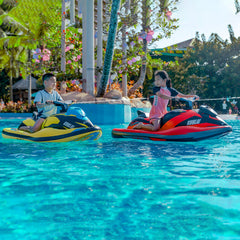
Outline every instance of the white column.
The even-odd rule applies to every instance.
[[[97,3],[97,67],[100,68],[102,67],[103,57],[102,51],[103,51],[102,37],[103,29],[102,25],[103,23],[103,19],[102,14],[103,7],[102,0],[98,0]],[[99,71],[97,74],[97,86],[98,88],[101,78],[101,74]]]
[[[75,24],[75,0],[70,0],[70,24],[73,25]]]
[[[83,24],[83,57],[82,62],[83,60],[83,79],[86,79],[86,87],[85,91],[89,94],[94,95],[94,85],[95,79],[94,74],[95,70],[94,65],[94,0],[82,0],[82,4]]]
[[[78,17],[81,17],[82,15],[82,0],[78,0]]]
[[[85,82],[87,77],[86,76],[86,43],[86,34],[85,32],[87,19],[86,18],[86,14],[84,14],[84,10],[86,13],[86,1],[84,0],[79,0],[79,8],[81,8],[82,14],[82,79],[84,80],[82,84],[83,91],[86,92],[86,82]]]

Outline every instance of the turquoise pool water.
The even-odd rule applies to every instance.
[[[208,140],[196,143],[158,143],[149,141],[118,139],[111,139],[111,128],[125,126],[101,126],[103,130],[103,135],[101,139],[95,142],[55,143],[40,144],[15,140],[6,140],[0,137],[0,210],[1,214],[0,223],[0,240],[41,240],[124,239],[130,240],[141,239],[146,240],[171,239],[240,239],[240,121],[236,120],[227,122],[234,127],[232,133],[220,139]],[[21,120],[2,120],[0,122],[0,128],[9,127],[15,127]]]

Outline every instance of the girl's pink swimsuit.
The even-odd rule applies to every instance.
[[[160,118],[167,113],[167,104],[168,106],[169,99],[165,99],[161,98],[156,95],[154,95],[154,99],[152,107],[150,111],[149,117],[150,121],[152,119],[156,119]],[[160,91],[161,94],[168,96],[172,96],[174,97],[178,95],[178,93],[175,89],[166,87],[154,87],[153,92],[155,94]]]

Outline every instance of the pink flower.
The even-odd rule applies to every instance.
[[[68,45],[65,49],[65,53],[66,52],[70,50],[70,47]]]
[[[81,59],[81,55],[78,55],[77,58],[78,60]]]
[[[132,65],[132,61],[130,59],[128,62],[129,65]]]
[[[43,49],[43,53],[46,54],[50,55],[51,53],[51,51],[47,49]]]
[[[146,39],[149,43],[152,39],[152,35],[148,34],[146,38]]]
[[[68,60],[67,63],[70,64],[73,62],[70,60]]]
[[[45,61],[49,61],[50,59],[51,58],[47,55],[43,55],[43,56],[42,60]]]
[[[148,33],[148,35],[153,35],[154,33],[153,29],[152,31],[151,29]]]
[[[171,11],[167,11],[166,14],[167,19],[170,20],[171,18],[172,12]]]

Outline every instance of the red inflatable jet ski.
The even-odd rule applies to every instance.
[[[220,118],[214,110],[207,106],[202,105],[197,111],[192,110],[192,102],[188,100],[184,99],[185,102],[187,102],[187,107],[184,109],[179,109],[168,112],[161,120],[161,126],[159,130],[155,132],[141,129],[132,129],[137,123],[142,122],[145,124],[149,124],[149,119],[145,116],[143,112],[138,111],[138,116],[136,119],[132,120],[127,129],[118,129],[116,128],[112,130],[112,136],[115,138],[126,138],[143,139],[157,141],[179,141],[183,142],[192,141],[197,141],[214,137],[220,137],[225,135],[232,131],[232,127],[228,125],[225,121]]]

